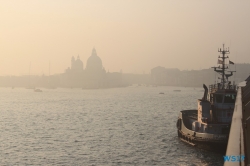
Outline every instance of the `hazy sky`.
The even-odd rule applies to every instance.
[[[122,69],[124,73],[149,73],[152,68],[158,66],[162,66],[168,68],[178,68],[182,70],[191,69],[203,69],[216,65],[218,54],[217,50],[224,42],[226,47],[230,47],[231,54],[230,55],[231,60],[237,63],[250,63],[250,1],[244,0],[240,1],[230,0],[190,0],[186,1],[174,0],[21,0],[0,0],[0,75],[23,75],[29,73],[29,65],[31,62],[31,74],[43,74],[48,75],[49,71],[49,62],[51,65],[51,74],[58,73],[63,73],[66,68],[70,67],[71,57],[79,55],[84,64],[84,68],[94,46],[98,55],[102,59],[103,65],[107,71],[113,72],[117,72]]]

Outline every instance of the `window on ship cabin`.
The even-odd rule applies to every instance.
[[[224,98],[224,103],[235,103],[236,95],[234,94],[226,94]]]
[[[217,104],[218,103],[222,103],[223,101],[223,95],[219,94],[215,95],[215,96]]]

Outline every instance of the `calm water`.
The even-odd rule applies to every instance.
[[[43,93],[38,93],[25,89],[21,89],[0,88],[0,109],[1,113],[0,120],[0,158],[1,156],[0,165],[81,165],[85,166],[92,165],[111,165],[115,166],[120,165],[136,165],[147,166],[156,165],[160,166],[171,165],[223,165],[223,154],[215,153],[195,148],[180,141],[177,136],[176,121],[179,111],[183,109],[197,108],[197,99],[202,97],[203,93],[201,89],[187,88],[179,88],[182,92],[174,92],[175,87],[142,87],[133,87],[110,89],[87,90],[75,89],[59,89],[51,90],[43,89]],[[158,94],[163,91],[166,94]]]

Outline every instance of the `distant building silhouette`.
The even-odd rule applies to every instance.
[[[99,56],[97,56],[96,50],[94,47],[91,54],[92,55],[88,58],[85,71],[85,78],[84,87],[87,88],[98,88],[107,87],[108,81],[106,78],[106,72],[102,65],[102,61]]]
[[[83,63],[78,55],[75,59],[74,55],[71,59],[71,66],[66,69],[64,73],[51,75],[46,76],[46,75],[39,76],[35,75],[13,76],[0,76],[0,87],[27,87],[31,85],[34,87],[38,87],[53,88],[59,87],[70,88],[81,88],[85,89],[98,88],[105,88],[120,87],[129,85],[134,84],[141,84],[148,85],[150,84],[164,86],[184,86],[201,87],[203,83],[208,84],[217,83],[215,82],[218,77],[215,73],[212,68],[199,70],[185,70],[181,71],[175,68],[156,67],[151,70],[151,74],[136,74],[117,72],[106,72],[103,66],[101,58],[98,56],[95,48],[93,48],[90,56],[87,60],[86,66],[85,70]],[[235,76],[228,80],[232,82],[234,81],[238,83],[245,80],[249,75],[250,68],[250,64],[243,63],[245,64],[237,64],[229,66],[232,71],[236,70]]]
[[[152,69],[151,70],[151,80],[152,84],[157,85],[172,85],[170,86],[176,85],[180,85],[180,73],[181,73],[179,69],[175,68],[167,68],[159,66]]]
[[[95,48],[93,48],[92,51],[91,55],[88,59],[87,62],[86,67],[87,68],[83,69],[83,63],[78,56],[76,60],[75,61],[74,55],[71,59],[71,68],[66,69],[64,74],[62,83],[64,87],[79,88],[87,88],[85,89],[100,88],[118,87],[122,86],[122,73],[117,73],[119,72],[113,73],[107,73],[102,64],[102,59],[98,56]]]
[[[97,49],[93,48],[91,56],[88,58],[86,68],[85,70],[88,72],[95,74],[100,73],[107,72],[103,69],[102,62],[102,61],[99,56],[97,56],[96,50]]]
[[[74,72],[82,72],[83,70],[83,63],[80,59],[79,54],[76,60],[75,60],[74,56],[72,56],[71,63],[71,70]]]

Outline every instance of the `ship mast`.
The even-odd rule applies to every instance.
[[[211,67],[214,68],[214,72],[215,71],[222,75],[221,82],[222,87],[220,88],[225,89],[225,85],[228,79],[228,77],[232,76],[234,71],[229,71],[232,73],[228,74],[224,73],[226,72],[226,69],[228,69],[228,66],[226,66],[225,61],[225,59],[229,58],[229,57],[225,55],[231,53],[229,52],[229,48],[225,49],[227,48],[224,48],[224,43],[223,45],[223,49],[219,48],[221,49],[218,49],[218,51],[221,55],[222,53],[222,56],[217,57],[222,59],[218,59],[218,64],[221,64],[221,66],[217,67]]]

